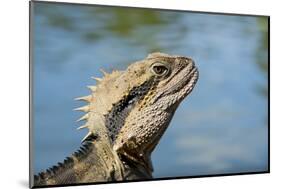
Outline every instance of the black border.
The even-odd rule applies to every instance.
[[[263,174],[270,173],[270,15],[241,14],[235,13],[231,13],[196,11],[187,10],[165,9],[157,8],[137,7],[114,5],[104,5],[96,4],[80,3],[60,2],[46,1],[34,0],[30,0],[29,3],[29,188],[45,188],[73,186],[92,185],[102,184],[125,183],[151,181],[170,180],[179,179],[198,178],[230,176],[248,175],[257,174]],[[33,74],[32,70],[33,66],[33,61],[32,40],[33,32],[32,34],[33,14],[33,7],[32,3],[39,3],[75,5],[85,6],[106,7],[133,8],[142,9],[148,9],[168,11],[187,12],[203,14],[211,14],[220,15],[237,16],[260,17],[268,17],[268,74],[267,72],[268,78],[268,138],[268,170],[264,171],[251,172],[229,173],[222,174],[202,175],[191,176],[171,177],[158,178],[138,180],[128,181],[119,181],[97,182],[82,183],[64,184],[54,185],[36,186],[32,186],[33,182],[33,177],[32,164],[33,166],[32,158],[33,156],[31,148],[32,146],[32,140],[31,136],[33,136],[32,128],[33,126],[32,118],[33,114],[32,108],[33,102]]]
[[[32,183],[33,185],[33,155],[32,151],[33,147],[32,143],[33,123],[32,119],[33,117],[33,109],[32,111],[33,103],[33,73],[32,69],[33,65],[33,61],[32,56],[33,58],[32,44],[33,30],[32,26],[33,22],[33,8],[32,1],[29,1],[29,134],[28,132],[29,140],[29,183],[28,181],[29,188],[33,188]]]
[[[267,72],[268,78],[268,108],[267,106],[268,110],[268,173],[270,173],[270,18],[268,15],[268,29],[267,27],[268,31],[268,74]]]

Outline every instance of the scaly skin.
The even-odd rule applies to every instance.
[[[76,110],[87,112],[79,121],[85,120],[87,122],[78,129],[88,128],[89,132],[83,140],[84,147],[79,151],[75,153],[65,162],[35,176],[34,181],[35,186],[64,184],[101,182],[112,181],[146,179],[151,179],[153,170],[151,159],[151,154],[168,126],[179,104],[192,90],[198,79],[198,72],[192,59],[180,56],[173,56],[161,53],[154,53],[149,55],[146,59],[131,64],[126,71],[115,71],[110,74],[104,73],[104,79],[94,78],[98,81],[96,86],[89,86],[92,93],[88,96],[76,99],[85,101],[89,104]]]

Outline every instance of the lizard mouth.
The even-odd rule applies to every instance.
[[[186,78],[182,79],[187,81],[182,83],[186,83],[185,84],[182,89],[181,91],[185,92],[184,93],[183,98],[185,97],[191,92],[195,85],[198,79],[199,73],[197,67],[193,66],[193,67],[186,77]]]
[[[167,94],[165,95],[176,94],[176,99],[182,99],[188,95],[191,92],[195,85],[198,79],[199,73],[197,67],[193,64],[190,66],[188,66],[175,75],[173,79],[171,80],[176,81],[178,82],[171,84],[172,85],[169,89]]]

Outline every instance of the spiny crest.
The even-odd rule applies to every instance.
[[[57,165],[54,166],[44,171],[39,173],[39,174],[34,176],[34,179],[38,181],[38,180],[42,179],[46,179],[51,177],[55,175],[56,174],[60,174],[59,171],[61,171],[65,169],[66,168],[70,168],[73,166],[74,162],[73,156],[74,157],[79,160],[83,159],[86,155],[92,148],[93,146],[92,144],[88,142],[89,143],[84,143],[79,149],[79,150],[73,153],[72,156],[73,157],[68,157],[62,162],[58,162]]]
[[[103,78],[91,77],[97,81],[97,85],[95,86],[88,86],[92,94],[90,95],[76,98],[75,100],[84,101],[90,104],[74,109],[74,110],[78,111],[82,111],[87,113],[77,120],[77,122],[82,121],[86,121],[86,124],[83,125],[77,128],[78,130],[86,128],[90,129],[86,136],[82,139],[82,143],[86,141],[93,135],[93,131],[92,131],[87,123],[90,117],[91,109],[91,104],[93,104],[94,100],[94,94],[99,91],[102,93],[101,91],[102,91],[107,88],[108,83],[112,83],[108,81],[120,75],[120,72],[118,71],[114,71],[110,74],[105,72],[106,71],[101,70],[104,76]]]
[[[79,108],[74,109],[74,110],[86,112],[86,114],[82,116],[82,117],[77,120],[77,122],[83,121],[85,121],[83,120],[88,121],[89,117],[90,117],[89,113],[90,109],[90,107],[91,106],[87,105]],[[82,140],[81,142],[83,143],[92,133],[91,134],[91,130]],[[83,125],[77,128],[79,130],[81,129],[88,128],[88,125],[86,124],[84,125]],[[80,99],[84,99],[82,96],[81,98],[77,98],[80,100]],[[91,100],[89,101],[85,100],[90,103],[91,101]]]
[[[84,124],[86,125],[83,125],[77,128],[77,130],[83,129],[88,127],[88,125]]]
[[[105,75],[103,76],[108,76],[109,74],[102,69],[99,70]]]
[[[88,86],[89,89],[93,92],[95,92],[97,89],[97,87],[95,86]]]
[[[79,160],[80,160],[87,155],[87,153],[91,150],[93,145],[89,142],[85,142],[87,143],[83,143],[83,144],[77,151],[73,153],[73,156]]]
[[[86,96],[75,98],[75,100],[80,101],[91,102],[92,98],[91,94],[90,96],[89,94],[88,96]]]
[[[101,70],[104,76],[103,78],[92,78],[98,81],[97,82],[96,86],[88,86],[92,94],[88,96],[84,97],[77,98],[77,100],[82,100],[88,102],[89,104],[85,106],[75,109],[76,110],[85,112],[86,114],[77,121],[86,121],[86,124],[79,127],[78,129],[88,128],[89,130],[88,134],[83,138],[82,143],[92,134],[97,134],[95,129],[95,125],[93,125],[94,120],[90,122],[89,119],[91,119],[98,113],[105,117],[108,113],[112,111],[112,107],[121,102],[120,100],[128,98],[129,92],[132,88],[143,84],[148,78],[141,78],[137,80],[131,78],[140,76],[137,70],[141,70],[139,66],[132,66],[134,67],[129,67],[125,75],[123,71],[113,71],[109,74]],[[122,109],[121,105],[125,103],[121,103],[119,107]],[[94,110],[97,106],[99,110]]]
[[[87,140],[88,140],[88,139],[92,134],[92,132],[90,130],[82,140],[81,142],[83,143],[84,142]]]
[[[86,114],[77,120],[77,122],[85,120],[88,120],[89,118],[89,113],[86,113]]]
[[[73,158],[69,157],[67,157],[63,162],[63,163],[60,162],[56,165],[50,168],[45,171],[41,172],[37,175],[34,176],[34,179],[37,180],[49,178],[53,176],[59,172],[59,171],[65,169],[63,168],[68,168],[72,166],[73,166],[74,161]]]
[[[87,105],[85,106],[74,109],[75,111],[79,111],[88,112],[90,111],[90,107]]]

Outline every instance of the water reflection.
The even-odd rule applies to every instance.
[[[159,34],[162,30],[169,31],[169,28],[174,31],[172,35],[166,34],[165,40],[175,41],[179,40],[187,33],[187,29],[185,25],[180,25],[179,22],[180,14],[175,12],[164,13],[161,11],[157,11],[146,9],[133,9],[108,7],[105,9],[102,7],[70,7],[69,9],[73,8],[73,13],[69,14],[65,9],[63,5],[56,5],[38,4],[35,10],[37,11],[34,13],[46,17],[45,24],[51,27],[58,28],[65,30],[68,32],[76,32],[86,43],[94,43],[105,38],[121,38],[129,44],[127,45],[142,46],[150,51],[155,51],[168,50],[172,47],[161,45],[161,40]],[[83,19],[83,24],[80,23]]]
[[[267,115],[267,84],[268,58],[267,45],[267,19],[259,17],[227,16],[182,12],[106,7],[94,7],[41,3],[35,3],[34,36],[33,40],[34,48],[34,124],[34,162],[35,172],[42,170],[60,161],[79,147],[81,138],[85,135],[85,131],[77,132],[75,122],[79,114],[70,110],[82,104],[72,101],[75,97],[85,95],[89,93],[86,86],[95,83],[90,80],[90,76],[101,76],[100,67],[108,72],[114,69],[124,69],[132,62],[143,58],[149,53],[156,50],[172,54],[177,54],[189,56],[195,60],[200,72],[200,78],[194,91],[179,107],[167,131],[153,154],[154,172],[155,177],[196,175],[201,174],[231,173],[245,171],[262,171],[267,169],[267,130],[264,126]]]

